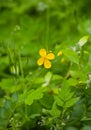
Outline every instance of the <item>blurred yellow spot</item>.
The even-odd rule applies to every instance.
[[[63,54],[62,51],[59,51],[57,54],[57,56],[61,56]]]
[[[65,60],[63,57],[61,60],[62,64]]]
[[[39,53],[41,57],[37,60],[37,64],[40,66],[44,64],[44,67],[48,69],[49,68],[51,68],[51,62],[48,60],[52,60],[56,57],[55,56],[52,52],[49,52],[48,55],[45,49],[41,49],[40,48]]]

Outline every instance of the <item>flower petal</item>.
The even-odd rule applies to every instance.
[[[46,50],[44,49],[40,49],[39,54],[41,55],[39,56],[45,57],[46,55]]]
[[[44,67],[47,68],[51,68],[51,62],[49,60],[45,59],[44,62]]]
[[[48,53],[50,54],[47,54],[46,58],[50,60],[54,59],[55,57],[56,56],[52,53]]]
[[[44,58],[40,58],[37,60],[37,63],[40,67],[44,62]]]

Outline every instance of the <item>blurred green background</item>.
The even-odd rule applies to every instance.
[[[70,49],[65,48],[67,47],[75,48],[79,39],[86,35],[91,35],[91,0],[0,0],[0,96],[1,106],[2,106],[4,100],[4,106],[0,109],[1,113],[8,113],[2,117],[3,114],[0,115],[0,123],[1,127],[8,124],[6,118],[7,120],[9,112],[14,114],[15,110],[11,112],[15,106],[15,101],[17,105],[17,96],[16,94],[11,97],[10,105],[9,107],[7,99],[5,103],[3,96],[22,90],[25,85],[22,83],[28,83],[27,86],[30,91],[33,89],[37,88],[35,94],[40,92],[38,96],[42,97],[41,96],[41,83],[49,83],[49,89],[59,87],[59,85],[65,76],[68,81],[70,74],[73,78],[73,80],[69,80],[70,84],[74,86],[75,78],[78,82],[78,86],[85,85],[84,81],[88,79],[87,75],[91,70],[91,37],[88,42],[84,47],[84,52],[80,59],[82,63],[82,69],[80,73],[77,64],[70,65],[70,63],[79,63],[78,55],[75,55],[75,52],[70,52]],[[64,63],[61,62],[61,57],[57,57],[55,59],[52,63],[53,67],[49,69],[53,72],[45,73],[48,71],[44,68],[42,73],[41,69],[37,64],[37,60],[39,57],[39,49],[44,48],[47,50],[52,50],[55,55],[57,56],[57,52],[64,48],[67,57],[65,58],[63,54],[62,57],[66,59]],[[83,115],[80,115],[84,117],[84,110],[89,115],[87,115],[90,119],[86,120],[88,126],[90,125],[91,116],[91,102],[90,100],[91,94],[90,92],[91,88],[88,88],[86,93],[82,91],[82,97],[87,99],[80,102],[82,103],[78,103],[78,109],[76,110],[74,108],[73,117],[75,117],[74,113],[78,116],[79,115],[82,111]],[[29,112],[31,115],[33,110],[36,118],[36,111],[41,114],[41,108],[38,104],[38,108],[35,101]],[[19,120],[24,120],[26,126],[28,120],[22,116],[24,113],[22,105],[21,104],[18,110],[17,110],[21,117],[15,117]],[[44,102],[44,108],[46,104],[49,105],[54,101],[49,100],[50,97],[46,96],[47,94],[45,92],[44,99],[40,102]],[[22,94],[20,99],[25,98]],[[78,117],[77,123],[78,124],[80,118]],[[50,83],[52,75],[54,77]],[[70,69],[69,75],[66,75]],[[24,75],[24,81],[21,79]],[[79,85],[80,83],[79,81],[84,84]],[[25,71],[23,76],[22,71]],[[67,129],[72,129],[72,126]],[[83,104],[86,104],[86,109],[85,107]],[[85,124],[83,121],[83,127]],[[31,96],[32,91],[29,95]],[[82,128],[85,130],[86,127]],[[90,106],[88,111],[88,106]],[[8,111],[10,112],[6,111],[6,107]],[[34,96],[34,100],[36,99]],[[47,100],[49,101],[47,104]],[[77,53],[78,53],[78,48]],[[15,89],[16,86],[16,91]],[[21,110],[21,115],[20,113]],[[78,110],[78,115],[77,113]],[[90,110],[90,115],[89,112]]]
[[[91,7],[91,1],[89,0],[62,0],[0,0],[0,40],[3,40],[8,42],[12,42],[11,40],[13,37],[13,42],[19,46],[19,49],[22,49],[26,44],[30,45],[30,47],[34,46],[35,48],[34,49],[41,46],[51,46],[65,42],[70,44],[74,43],[75,39],[79,39],[82,36],[87,34],[91,34],[91,13],[90,15]],[[35,51],[33,50],[31,49],[31,51]],[[28,47],[27,50],[28,52]]]
[[[1,56],[5,56],[7,52],[7,46],[9,45],[11,49],[11,51],[15,50],[16,54],[18,51],[20,54],[24,56],[31,57],[31,62],[30,66],[34,68],[35,66],[36,68],[36,61],[38,57],[38,50],[41,48],[45,48],[48,50],[53,50],[57,48],[61,48],[64,46],[74,46],[76,42],[78,42],[79,39],[85,35],[90,35],[91,33],[91,13],[90,15],[91,9],[91,0],[0,0],[0,48]],[[91,50],[91,48],[89,45],[89,50]],[[7,65],[6,61],[8,60],[4,60]],[[2,64],[1,67],[3,68]]]

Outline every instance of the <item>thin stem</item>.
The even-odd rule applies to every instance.
[[[23,85],[24,89],[23,93],[26,93],[27,91],[26,85],[24,81],[24,74],[22,65],[20,53],[19,56],[19,61],[20,69],[23,81]],[[25,117],[28,118],[28,116],[27,105],[25,103]],[[26,130],[28,130],[28,126],[26,124]]]
[[[20,54],[18,55],[19,57],[19,62],[20,70],[22,77],[23,78],[24,78],[24,74],[22,65],[21,58]]]
[[[9,44],[8,44],[7,48],[9,57],[11,63],[14,63],[13,56],[12,57],[12,52],[11,52]]]
[[[48,3],[47,1],[48,7],[46,11],[46,40],[44,41],[46,41],[45,45],[46,45],[48,51],[48,45],[47,47],[49,40],[49,35],[50,27],[49,29],[50,25],[50,15],[49,11],[50,13],[49,8],[50,8]]]
[[[80,71],[82,69],[82,65],[83,53],[84,48],[82,47],[81,46],[80,52],[79,65]]]

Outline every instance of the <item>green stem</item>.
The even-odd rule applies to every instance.
[[[81,67],[82,63],[83,53],[84,48],[83,50],[83,46],[80,51],[80,55],[79,62],[79,67],[81,71],[82,67],[82,65]]]
[[[24,74],[22,65],[21,58],[20,54],[18,55],[19,57],[19,62],[20,70],[22,77],[23,78],[24,78]]]
[[[10,51],[9,43],[7,47],[9,58],[11,63],[15,63],[14,62],[11,50]]]
[[[19,61],[20,69],[23,81],[21,82],[24,84],[22,84],[24,88],[23,94],[24,93],[28,92],[27,91],[26,85],[24,81],[24,74],[22,65],[20,53],[19,55]],[[25,114],[26,120],[28,117],[27,107],[25,103]],[[28,126],[26,126],[26,130],[28,130]]]
[[[48,3],[47,1],[48,7],[46,11],[46,40],[44,41],[46,41],[45,45],[46,45],[48,51],[48,45],[47,47],[49,40],[49,33],[50,27],[49,29],[50,25],[50,17],[49,8],[50,8]]]
[[[64,107],[61,114],[61,120],[63,120],[65,111]]]

